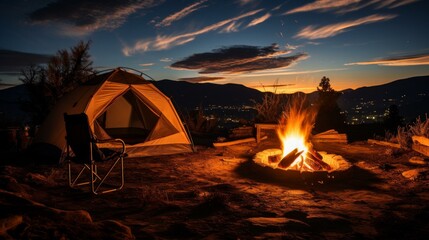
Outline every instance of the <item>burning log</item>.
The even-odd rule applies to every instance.
[[[282,159],[278,165],[278,167],[283,168],[287,168],[304,152],[302,151],[298,152],[298,149],[296,148],[290,152],[283,158]]]
[[[323,170],[323,166],[319,162],[314,159],[308,157],[308,153],[307,156],[307,157],[304,163],[303,164],[309,169],[305,169],[311,171],[316,171]]]
[[[331,166],[323,161],[323,157],[315,150],[311,148],[310,148],[307,153],[306,155],[307,159],[311,160],[311,161],[315,162],[322,167],[320,168],[323,169],[328,170],[328,171],[332,169]]]

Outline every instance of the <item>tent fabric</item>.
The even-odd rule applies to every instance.
[[[65,96],[57,103],[40,128],[34,142],[52,145],[59,149],[64,150],[65,144],[65,128],[63,118],[63,113],[74,114],[83,112],[87,114],[90,126],[97,137],[101,139],[116,137],[111,135],[119,134],[126,139],[141,135],[140,139],[127,142],[127,152],[130,157],[135,157],[163,155],[187,152],[192,152],[192,142],[183,125],[170,99],[166,96],[151,83],[140,76],[129,72],[121,67],[110,72],[95,76],[84,84]],[[117,146],[109,145],[104,147],[114,148]]]

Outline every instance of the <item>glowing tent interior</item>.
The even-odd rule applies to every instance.
[[[51,153],[44,152],[44,156],[56,157],[61,154],[65,146],[65,130],[63,118],[63,113],[74,114],[83,112],[87,114],[90,126],[95,135],[100,139],[115,138],[121,138],[126,142],[127,152],[130,157],[135,157],[174,154],[193,151],[192,140],[186,131],[170,99],[166,96],[150,82],[142,77],[142,73],[138,75],[125,68],[117,68],[102,74],[95,75],[82,85],[65,96],[57,103],[40,128],[34,142],[36,146],[43,146],[46,150],[51,148]]]

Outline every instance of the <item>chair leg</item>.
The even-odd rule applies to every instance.
[[[72,173],[71,164],[69,161],[68,166],[68,172],[69,186],[72,188],[74,188],[78,186],[87,185],[91,184],[91,182],[96,182],[97,180],[101,180],[101,178],[97,173],[96,165],[95,168],[94,174],[95,178],[91,179],[91,181],[79,182],[78,181],[85,170],[89,170],[91,173],[91,166],[87,164],[84,164],[84,165],[75,178],[73,178]]]
[[[124,172],[123,161],[123,157],[121,156],[113,163],[103,178],[100,178],[101,181],[99,183],[95,184],[95,183],[96,182],[92,183],[92,192],[97,195],[98,194],[108,193],[110,192],[117,191],[123,188],[124,184]],[[99,189],[104,182],[112,171],[116,166],[118,163],[119,162],[120,162],[121,174],[121,184],[116,188],[108,189],[103,191],[99,191]],[[93,179],[96,173],[92,172],[92,176],[91,178]],[[96,167],[95,163],[94,166],[95,167]]]

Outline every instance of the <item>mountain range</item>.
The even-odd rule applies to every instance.
[[[397,105],[400,113],[407,121],[413,119],[417,116],[422,114],[429,113],[429,76],[420,76],[397,80],[382,85],[367,87],[362,87],[354,90],[350,89],[342,90],[338,102],[340,108],[345,111],[350,118],[360,115],[382,115],[392,105]],[[228,84],[222,85],[210,83],[191,83],[182,81],[162,80],[153,82],[164,94],[171,98],[174,104],[182,108],[192,109],[201,105],[206,106],[210,105],[221,106],[233,106],[252,105],[256,101],[260,101],[265,93],[237,84]],[[307,94],[310,101],[316,101],[318,93],[316,91],[311,93]]]
[[[398,80],[378,86],[364,87],[353,90],[349,89],[341,91],[341,95],[338,101],[340,108],[347,112],[348,117],[376,115],[375,114],[381,115],[391,105],[398,105],[400,115],[404,116],[406,120],[411,120],[418,116],[429,112],[429,76],[420,76]],[[252,88],[237,84],[224,84],[224,85],[209,83],[193,83],[182,81],[164,80],[152,81],[165,95],[169,97],[177,108],[186,109],[193,109],[200,106],[250,106],[254,104],[254,101],[260,101],[263,97],[264,93]],[[19,109],[19,102],[26,97],[26,91],[23,85],[0,90],[0,114],[8,113],[9,116],[12,112],[16,115],[23,116]],[[309,99],[317,99],[317,92],[308,93]]]

